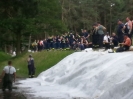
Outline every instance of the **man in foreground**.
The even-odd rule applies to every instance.
[[[12,61],[8,61],[8,65],[4,67],[1,77],[2,79],[2,91],[5,91],[6,87],[7,88],[10,90],[8,91],[12,91],[12,86],[13,80],[15,83],[16,75],[16,70],[12,65]]]
[[[131,45],[131,40],[128,36],[128,34],[125,34],[124,37],[124,42],[122,43],[120,43],[120,48],[119,48],[115,51],[118,52],[128,51]]]

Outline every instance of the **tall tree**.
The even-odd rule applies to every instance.
[[[10,32],[9,31],[16,37],[14,37],[16,41],[16,48],[17,54],[19,54],[21,50],[21,38],[24,30],[29,30],[31,25],[32,23],[33,25],[33,19],[35,16],[37,12],[37,1],[35,0],[14,0],[12,1],[8,0],[4,1],[6,0],[1,0],[0,2],[1,6],[0,9],[3,9],[0,12],[0,16],[1,16],[0,18],[1,24],[0,24],[2,28],[6,30],[6,32]]]

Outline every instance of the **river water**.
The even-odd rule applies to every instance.
[[[27,99],[19,90],[17,87],[13,87],[13,91],[11,92],[10,93],[7,89],[4,93],[1,88],[2,87],[2,83],[0,83],[0,99]],[[17,79],[16,84],[18,84],[20,83],[17,83],[18,79]]]
[[[18,90],[13,90],[12,92],[6,91],[4,92],[0,91],[0,99],[26,99],[26,97],[22,94],[18,92],[16,91]]]

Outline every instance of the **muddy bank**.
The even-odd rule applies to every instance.
[[[27,99],[24,95],[24,94],[20,92],[18,88],[13,86],[13,88],[12,92],[9,92],[7,88],[5,92],[2,91],[2,82],[0,82],[0,99]],[[17,82],[21,79],[17,79],[15,84],[19,84]]]
[[[12,93],[11,91],[10,93],[7,89],[5,92],[2,92],[0,89],[0,99],[27,99],[22,93],[18,92],[18,90],[17,89],[13,89]]]
[[[16,92],[7,92],[9,91],[3,93],[2,91],[0,94],[0,99],[27,99],[23,94]]]

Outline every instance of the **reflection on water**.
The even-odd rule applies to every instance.
[[[23,94],[22,94],[18,92],[13,91],[13,92],[6,91],[4,92],[0,92],[0,99],[26,99]]]

